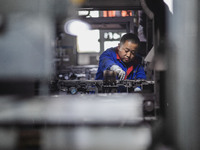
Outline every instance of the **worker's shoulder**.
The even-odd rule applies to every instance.
[[[117,47],[112,47],[107,49],[101,54],[115,54],[116,52]]]
[[[107,49],[102,53],[115,53],[117,48],[118,47],[111,47]]]

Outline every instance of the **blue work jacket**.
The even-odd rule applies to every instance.
[[[103,80],[103,73],[105,70],[109,70],[112,65],[117,65],[123,69],[126,73],[126,75],[125,79],[131,79],[129,80],[140,79],[146,79],[146,77],[144,69],[142,65],[141,64],[141,57],[137,56],[137,55],[135,56],[133,61],[128,64],[125,64],[120,58],[117,52],[117,47],[113,47],[115,48],[110,48],[103,52],[100,57],[99,60],[99,65],[98,70],[96,74],[96,80]]]

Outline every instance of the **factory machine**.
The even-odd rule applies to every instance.
[[[1,109],[0,118],[0,149],[5,149],[9,150],[16,149],[67,150],[120,150],[124,149],[129,150],[146,150],[154,144],[152,133],[154,124],[159,120],[163,113],[160,108],[164,105],[160,102],[161,96],[163,99],[163,93],[160,87],[165,83],[160,80],[163,76],[150,67],[155,63],[151,60],[145,61],[145,58],[153,48],[157,49],[160,39],[155,37],[153,31],[162,35],[162,28],[160,29],[158,24],[159,20],[154,20],[152,11],[148,8],[144,0],[112,0],[108,1],[98,0],[81,1],[53,0],[37,0],[33,1],[21,0],[18,4],[11,0],[0,2],[0,67],[6,69],[0,75],[0,104]],[[143,59],[143,63],[147,76],[147,80],[116,80],[116,73],[109,71],[104,72],[104,80],[95,80],[95,76],[98,68],[98,57],[106,48],[106,43],[119,41],[120,37],[126,32],[131,32],[137,34],[141,39],[142,50],[140,54]],[[77,36],[68,34],[66,28],[67,22],[73,20],[77,21],[78,19],[89,24],[92,29],[99,29],[99,37],[98,42],[100,49],[98,52],[88,53],[81,53],[77,44]],[[96,18],[91,16],[94,10],[99,11],[100,16]],[[86,14],[77,15],[79,11],[86,11]],[[138,86],[142,89],[140,91],[136,90]]]
[[[78,35],[76,43],[74,36],[69,35],[65,35],[58,29],[58,34],[56,49],[56,57],[55,64],[56,72],[50,81],[49,88],[50,86],[50,93],[61,95],[74,95],[74,97],[79,95],[106,94],[114,94],[118,93],[129,94],[139,94],[144,96],[143,100],[144,105],[143,109],[146,120],[154,120],[158,119],[160,105],[158,96],[158,92],[159,87],[156,81],[154,69],[148,66],[153,65],[153,60],[145,61],[146,57],[153,47],[153,21],[144,12],[140,1],[132,1],[132,6],[128,6],[128,2],[124,2],[123,4],[117,3],[113,6],[109,5],[113,2],[104,3],[95,1],[86,2],[79,7],[78,12],[82,12],[77,16],[80,20],[90,25],[91,30],[99,30],[99,36],[97,40],[100,48],[98,52],[83,52],[77,51],[82,48],[78,46]],[[147,80],[128,80],[122,81],[116,80],[116,74],[110,71],[104,72],[104,80],[95,80],[95,76],[98,68],[98,58],[102,52],[106,49],[106,43],[110,43],[115,42],[116,47],[121,37],[125,32],[129,32],[137,34],[141,40],[141,46],[139,54],[143,59],[142,63],[145,67],[145,70],[147,74]],[[86,64],[82,64],[81,62],[87,59],[90,61]],[[139,87],[143,90],[139,91],[134,90]],[[92,16],[94,12],[98,12],[96,16]],[[93,42],[91,41],[88,46]]]
[[[199,62],[200,0],[173,0],[173,8],[171,0],[16,0],[0,0],[0,130],[0,149],[5,150],[134,150],[200,150],[199,89]],[[138,34],[141,42],[141,49],[140,53],[148,80],[126,80],[122,81],[116,80],[116,73],[107,71],[104,74],[104,80],[95,80],[95,76],[98,66],[98,59],[101,53],[109,46],[117,45],[121,36],[127,32]],[[86,33],[84,29],[95,30],[92,34]],[[83,33],[83,43],[80,42],[79,33]],[[140,86],[140,91],[136,90]],[[89,39],[89,43],[85,42]]]

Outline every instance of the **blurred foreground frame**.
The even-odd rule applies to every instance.
[[[54,71],[52,59],[53,57],[53,50],[55,46],[56,31],[58,24],[67,18],[76,15],[75,11],[76,7],[70,1],[66,0],[18,0],[17,2],[13,0],[0,0],[0,19],[1,17],[0,26],[0,68],[4,68],[0,73],[0,94],[5,95],[9,94],[30,96],[35,95],[35,92],[48,93],[48,86],[47,82]],[[41,83],[41,91],[34,91],[35,87],[40,85]]]

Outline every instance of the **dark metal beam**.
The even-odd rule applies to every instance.
[[[108,0],[110,1],[106,0],[88,0],[80,7],[83,9],[88,9],[105,10],[132,10],[141,9],[141,7],[140,0]]]

